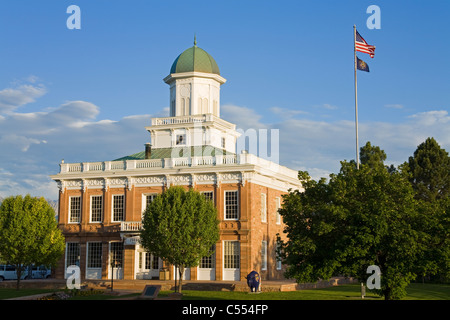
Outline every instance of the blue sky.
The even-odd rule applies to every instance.
[[[66,162],[110,160],[142,150],[149,137],[143,126],[150,125],[150,117],[167,115],[169,89],[162,79],[168,75],[172,62],[183,51],[192,45],[196,33],[198,45],[213,56],[227,82],[221,89],[222,117],[244,129],[280,129],[280,163],[295,169],[308,170],[316,178],[339,170],[339,160],[354,159],[353,24],[368,43],[377,46],[374,59],[363,53],[357,55],[369,64],[371,73],[358,72],[358,90],[360,146],[368,140],[385,150],[388,156],[387,163],[399,164],[406,160],[426,137],[433,136],[445,150],[450,150],[450,61],[449,23],[450,1],[422,1],[197,1],[91,0],[53,1],[3,1],[0,13],[0,128],[0,196],[22,193],[57,198],[57,186],[48,176],[59,171],[58,164],[63,157]],[[81,8],[81,30],[68,30],[66,8],[73,3]],[[366,25],[368,5],[377,4],[381,10],[381,29],[369,30]]]

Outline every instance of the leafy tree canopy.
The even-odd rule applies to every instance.
[[[65,245],[64,237],[58,228],[53,209],[44,198],[35,198],[28,195],[24,197],[20,196],[12,196],[4,199],[0,207],[0,252],[3,260],[16,266],[18,277],[17,288],[19,288],[22,269],[18,266],[27,266],[32,264],[54,266],[63,254]]]
[[[434,138],[427,138],[425,142],[421,143],[417,148],[413,156],[410,157],[406,165],[406,170],[410,175],[410,180],[416,193],[416,198],[431,202],[435,200],[448,198],[450,195],[450,158],[447,151],[441,148]]]
[[[424,142],[419,145],[412,156],[401,167],[402,171],[408,178],[415,192],[415,197],[418,201],[418,208],[420,215],[420,225],[426,236],[423,240],[427,240],[427,248],[422,257],[422,263],[419,273],[423,276],[437,276],[440,281],[448,281],[450,278],[450,158],[447,151],[441,148],[434,138],[427,138]]]
[[[341,161],[341,171],[337,174],[331,174],[328,182],[324,179],[313,181],[306,172],[298,172],[304,187],[304,192],[293,191],[284,196],[284,202],[280,212],[286,225],[287,241],[283,243],[280,250],[284,262],[288,265],[286,275],[300,282],[309,282],[329,278],[336,275],[355,276],[362,281],[366,281],[369,276],[366,272],[368,265],[378,265],[382,272],[380,294],[387,299],[397,299],[404,296],[406,286],[416,277],[420,270],[430,270],[431,265],[426,266],[430,254],[426,254],[430,239],[429,230],[440,230],[441,234],[435,242],[443,241],[442,236],[444,227],[435,220],[428,219],[429,224],[428,228],[423,227],[425,216],[420,214],[420,205],[411,184],[402,172],[384,167],[385,153],[377,147],[372,147],[369,142],[361,150],[362,163],[358,171],[354,162]]]
[[[212,254],[211,248],[219,239],[219,230],[216,209],[212,201],[208,200],[197,191],[191,190],[186,192],[181,186],[173,186],[163,193],[157,196],[147,208],[144,214],[143,225],[143,229],[141,232],[141,243],[148,251],[174,265],[179,267],[181,276],[185,267],[192,267],[197,266],[201,258]]]

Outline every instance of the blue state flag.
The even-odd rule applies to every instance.
[[[370,72],[369,69],[369,67],[367,63],[357,57],[357,69],[363,71]]]

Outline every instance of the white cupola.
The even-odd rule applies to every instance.
[[[186,50],[177,57],[172,65],[169,75],[163,79],[170,87],[170,116],[165,118],[152,118],[152,126],[146,128],[151,134],[152,148],[166,148],[207,146],[222,150],[226,153],[236,153],[236,140],[240,135],[235,129],[235,125],[220,118],[220,86],[227,81],[221,76],[216,62],[206,51],[198,47],[194,38],[194,46]]]

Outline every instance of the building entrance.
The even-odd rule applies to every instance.
[[[147,280],[159,278],[159,272],[162,267],[162,260],[159,258],[152,255],[152,254],[141,249],[136,251],[136,259],[137,261],[136,266],[137,266],[136,270],[136,274],[135,278],[138,279],[147,279]]]

